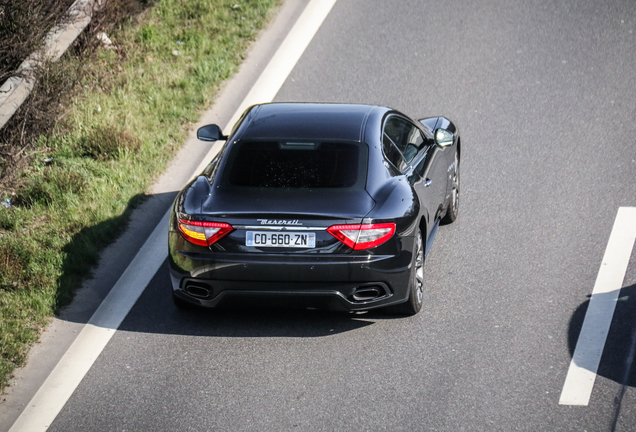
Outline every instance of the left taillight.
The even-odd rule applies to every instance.
[[[395,232],[396,227],[395,223],[381,223],[377,224],[347,225],[334,225],[326,229],[329,233],[354,250],[362,250],[377,247],[391,238]]]
[[[226,223],[199,221],[195,221],[180,219],[178,225],[179,231],[186,240],[197,245],[207,247],[211,245],[235,229],[231,225]]]

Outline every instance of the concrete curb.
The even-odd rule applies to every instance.
[[[71,6],[67,13],[70,18],[69,23],[54,27],[46,37],[43,49],[32,54],[21,64],[16,72],[16,76],[9,78],[0,88],[0,128],[2,128],[15,113],[32,91],[35,85],[35,79],[34,72],[37,66],[45,60],[57,61],[90,22],[94,13],[103,5],[103,0],[76,0]]]

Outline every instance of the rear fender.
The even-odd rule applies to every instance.
[[[414,218],[419,212],[420,206],[418,198],[408,180],[406,176],[402,175],[392,178],[383,185],[372,197],[376,203],[375,207],[366,217],[380,220],[378,219],[392,219],[408,217]]]
[[[211,189],[209,181],[207,177],[200,175],[190,186],[186,192],[184,203],[184,212],[187,214],[200,214],[202,211],[202,203],[208,198]]]

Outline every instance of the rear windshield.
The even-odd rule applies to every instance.
[[[334,188],[363,188],[366,179],[367,145],[358,143],[318,142],[248,142],[235,143],[224,171],[225,183],[233,186],[259,188],[306,188],[311,189]]]

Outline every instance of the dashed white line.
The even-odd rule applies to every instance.
[[[167,237],[168,211],[147,241],[76,339],[11,428],[9,432],[35,432],[44,431],[50,426],[134,305],[167,256]],[[271,102],[337,0],[312,0],[307,6],[235,114],[226,130],[237,120],[245,108],[256,103]],[[218,149],[215,145],[194,173],[199,174]]]
[[[627,269],[636,238],[636,207],[621,207],[618,211],[595,284],[582,327],[559,401],[560,405],[588,406],[607,336],[609,331],[617,301]]]

